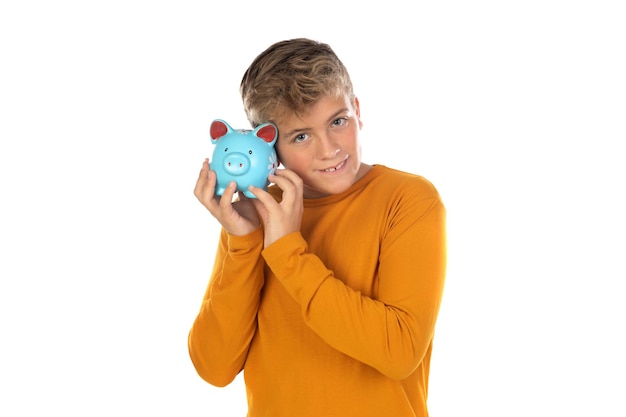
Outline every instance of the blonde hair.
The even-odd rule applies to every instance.
[[[251,125],[255,127],[287,112],[302,114],[322,97],[329,96],[335,98],[345,94],[352,104],[355,100],[351,79],[345,66],[328,44],[304,38],[298,38],[275,43],[258,55],[246,71],[241,81],[240,90],[245,112]]]

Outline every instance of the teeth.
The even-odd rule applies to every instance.
[[[340,168],[341,168],[345,161],[342,161],[338,166],[331,168],[326,169],[323,171],[328,172],[333,172]]]

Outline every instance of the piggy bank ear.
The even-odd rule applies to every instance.
[[[212,142],[214,142],[221,137],[227,134],[231,129],[229,125],[224,121],[220,119],[217,119],[212,122],[210,129],[210,134]]]
[[[268,122],[258,126],[254,131],[255,135],[260,138],[267,142],[270,146],[274,144],[276,140],[278,135],[278,131],[276,126],[272,123]]]

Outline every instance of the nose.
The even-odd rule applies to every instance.
[[[250,168],[250,162],[248,157],[242,153],[237,152],[233,152],[224,157],[223,165],[223,169],[228,173],[235,176],[242,175],[246,174]]]
[[[327,135],[325,136],[320,136],[318,142],[318,157],[321,159],[333,159],[341,150],[340,146],[330,137]]]

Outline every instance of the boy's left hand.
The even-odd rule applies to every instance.
[[[277,185],[283,192],[281,202],[277,202],[272,195],[260,188],[252,186],[248,189],[257,197],[253,202],[258,213],[264,224],[264,247],[267,247],[277,240],[290,233],[300,230],[303,211],[303,180],[294,172],[287,169],[276,170],[275,175],[269,175],[269,180]]]

